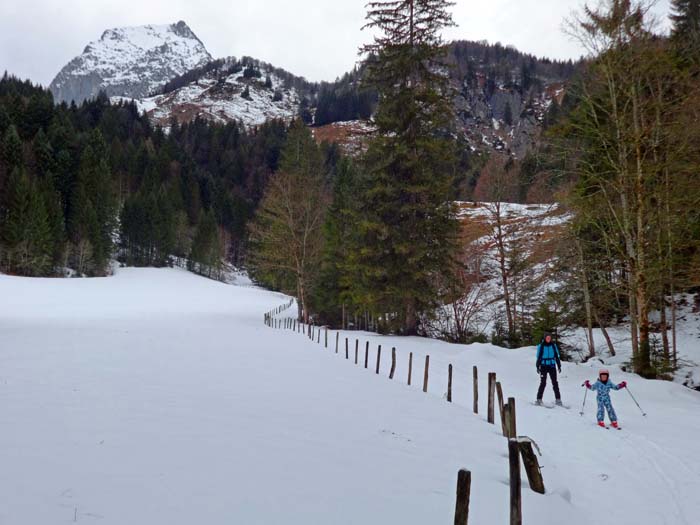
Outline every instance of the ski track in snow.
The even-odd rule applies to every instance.
[[[282,523],[451,523],[457,470],[466,467],[473,472],[470,523],[508,523],[508,449],[498,427],[486,424],[486,373],[495,371],[507,397],[516,397],[519,435],[531,437],[541,448],[546,495],[539,496],[523,485],[524,523],[583,525],[599,520],[632,525],[692,525],[700,515],[700,460],[696,437],[700,429],[700,394],[672,383],[644,380],[611,367],[614,381],[627,380],[649,417],[643,418],[626,391],[613,392],[612,400],[624,429],[606,433],[595,426],[595,395],[590,395],[581,418],[582,380],[596,377],[595,366],[565,363],[559,382],[570,411],[531,406],[538,383],[533,349],[506,350],[487,345],[457,346],[429,339],[389,337],[361,332],[341,332],[339,354],[334,354],[335,332],[329,333],[329,350],[302,335],[263,326],[262,313],[286,302],[287,297],[248,286],[223,285],[179,270],[119,269],[114,277],[101,279],[23,279],[0,275],[0,458],[4,474],[0,478],[0,525],[38,525],[96,521],[103,524]],[[479,365],[480,415],[471,414],[471,366]],[[444,401],[449,363],[454,364],[453,404]],[[421,392],[424,356],[430,354],[429,396]],[[414,352],[413,387],[406,386],[408,352]],[[395,381],[387,378],[393,346],[398,351]],[[377,344],[382,344],[381,377],[374,375]],[[360,366],[354,366],[354,338],[360,339]],[[370,341],[369,371],[362,368],[366,340]],[[344,360],[345,337],[349,337],[350,361]],[[544,401],[553,401],[549,386]]]

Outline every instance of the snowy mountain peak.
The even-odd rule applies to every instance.
[[[160,89],[168,80],[213,60],[204,45],[184,21],[166,25],[150,25],[109,29],[104,32],[99,40],[89,43],[82,54],[70,61],[57,75],[50,86],[56,100],[69,102],[73,100],[79,102],[95,96],[103,89],[109,96],[119,96],[131,98],[142,98]]]

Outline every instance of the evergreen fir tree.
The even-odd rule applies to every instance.
[[[358,198],[361,202],[359,207],[357,245],[352,251],[350,262],[354,273],[352,294],[355,302],[378,316],[389,312],[392,325],[409,335],[418,331],[419,318],[434,309],[440,298],[436,275],[450,270],[456,247],[457,222],[452,210],[451,193],[456,157],[450,131],[454,120],[450,91],[443,61],[445,47],[440,37],[442,28],[454,25],[448,10],[452,3],[445,0],[388,0],[370,2],[366,25],[379,31],[373,43],[362,48],[369,58],[368,78],[379,93],[379,104],[375,117],[378,133],[371,143],[367,156],[367,172]]]
[[[14,169],[23,166],[23,155],[22,144],[17,129],[13,124],[6,131],[4,136],[2,154],[3,152],[3,161],[8,172],[12,173]]]
[[[513,115],[512,108],[510,102],[507,102],[505,107],[504,114],[504,121],[507,126],[512,126],[513,124]]]
[[[8,265],[9,269],[22,275],[43,275],[48,271],[51,265],[51,233],[48,215],[43,200],[34,183],[31,182],[25,170],[15,167],[10,178],[10,189],[7,200],[7,215],[2,225],[3,239],[7,252]]]
[[[191,270],[211,278],[218,278],[221,269],[222,255],[218,227],[215,216],[212,210],[202,214],[193,241],[189,264]]]
[[[691,40],[696,41],[700,34],[700,0],[671,0],[671,5],[672,13],[670,17],[673,24],[672,33],[675,39],[689,41]]]

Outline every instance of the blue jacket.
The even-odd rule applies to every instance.
[[[610,390],[619,390],[620,386],[614,383],[609,379],[605,384],[599,379],[595,383],[591,385],[591,390],[597,391],[598,402],[609,400],[609,394]]]
[[[538,345],[537,356],[537,366],[548,366],[561,365],[559,348],[554,341],[549,344],[543,341]]]

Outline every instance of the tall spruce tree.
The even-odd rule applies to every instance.
[[[673,28],[672,32],[675,37],[683,39],[696,39],[700,34],[700,0],[671,0],[671,5],[672,13],[670,17],[673,24]]]
[[[358,193],[359,207],[357,245],[351,252],[349,263],[353,273],[353,300],[377,316],[389,313],[387,320],[405,334],[417,333],[420,316],[432,311],[441,297],[436,275],[450,271],[455,252],[457,225],[451,202],[451,191],[456,161],[454,145],[450,132],[454,121],[446,67],[443,61],[446,50],[440,35],[441,29],[454,25],[448,10],[454,3],[444,0],[385,0],[369,2],[366,26],[378,32],[372,43],[364,46],[361,51],[368,57],[368,81],[379,93],[379,103],[375,118],[378,132],[369,145],[362,190]]]
[[[28,276],[46,274],[50,268],[52,259],[52,248],[51,227],[47,211],[42,196],[23,168],[15,167],[10,178],[9,185],[10,189],[7,200],[7,215],[2,224],[2,239],[6,247],[6,257],[8,266],[11,271]]]

